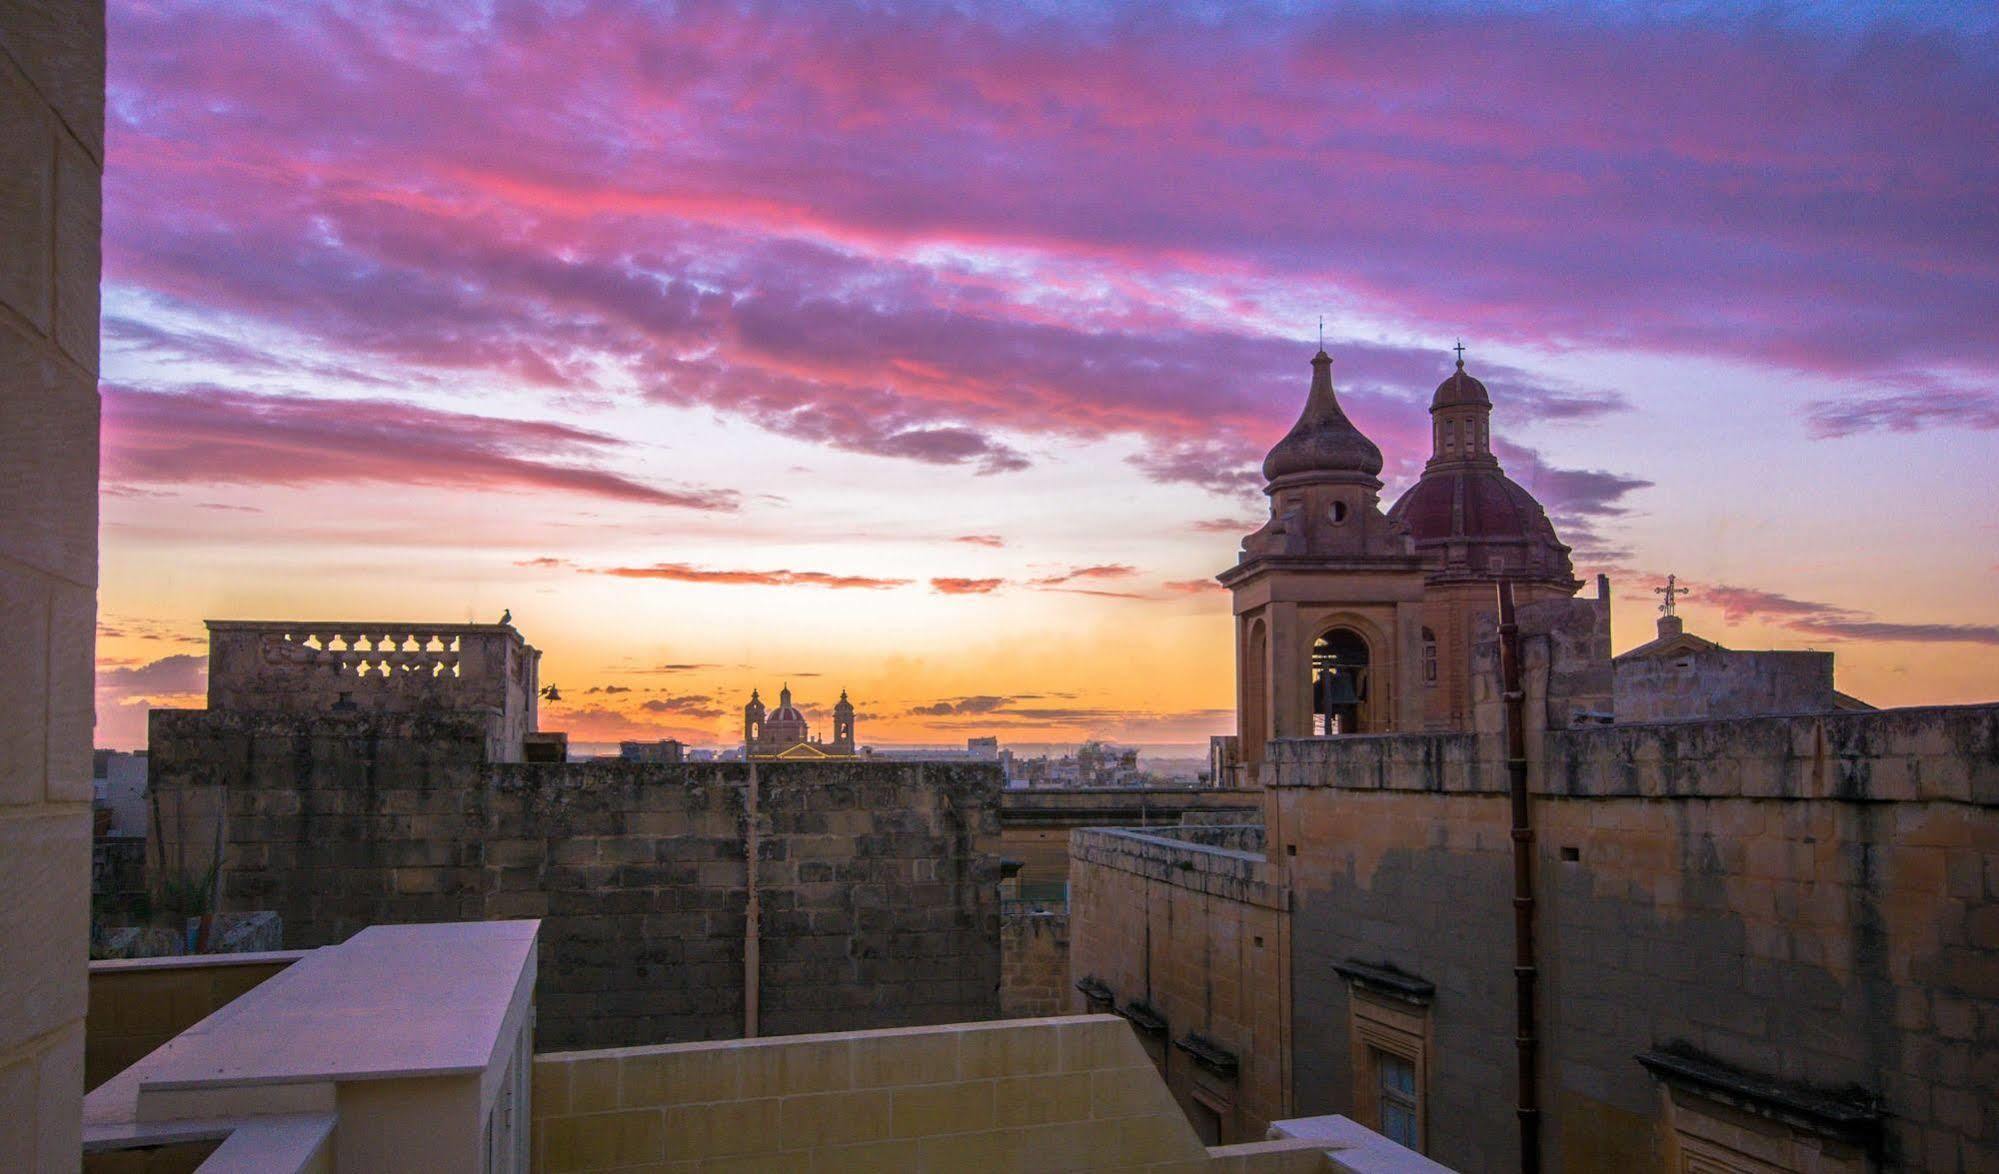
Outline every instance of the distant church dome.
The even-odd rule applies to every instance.
[[[1354,426],[1341,409],[1333,389],[1330,356],[1322,349],[1312,358],[1313,376],[1307,403],[1294,427],[1270,450],[1262,466],[1265,479],[1273,482],[1282,477],[1313,474],[1376,479],[1383,466],[1381,450]]]
[[[788,726],[794,724],[801,727],[806,726],[806,720],[801,711],[792,704],[791,693],[787,685],[781,689],[779,706],[771,711],[766,722],[767,727]]]

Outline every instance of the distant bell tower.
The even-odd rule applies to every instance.
[[[1344,414],[1333,387],[1331,358],[1322,348],[1313,357],[1310,390],[1298,421],[1268,454],[1263,465],[1271,520],[1244,540],[1237,565],[1217,577],[1232,592],[1237,631],[1239,756],[1253,778],[1269,740],[1422,729],[1422,699],[1419,686],[1424,565],[1406,532],[1383,515],[1379,502],[1382,453]]]
[[[764,723],[766,718],[766,709],[759,696],[757,690],[753,688],[752,697],[745,707],[744,742],[749,746],[754,747],[762,740]]]
[[[844,688],[833,710],[833,748],[838,752],[853,754],[856,740],[855,733],[855,711]]]

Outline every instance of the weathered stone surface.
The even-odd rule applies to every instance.
[[[47,704],[48,622],[50,583],[46,577],[26,573],[0,561],[0,613],[9,620],[0,630],[0,662],[18,669],[0,675],[0,711],[12,715],[12,720],[0,723],[0,806],[39,803],[44,799],[46,775]]]
[[[0,251],[0,302],[19,315],[37,332],[46,333],[49,328],[52,296],[50,243],[54,218],[54,178],[48,165],[53,141],[49,112],[25,79],[4,57],[0,57],[0,224],[6,228],[9,247]]]
[[[0,529],[0,555],[74,584],[90,585],[96,582],[98,397],[93,376],[62,357],[44,340],[32,338],[11,326],[0,330],[0,370],[8,381],[0,398],[0,514],[9,517],[10,525]]]
[[[98,370],[99,294],[101,223],[101,166],[72,138],[65,134],[57,139],[55,240],[53,283],[55,340],[67,356],[89,373]]]
[[[1037,1018],[1064,1013],[1072,1002],[1068,973],[1069,919],[1065,912],[1009,911],[1002,917],[1002,954],[1001,1015],[1010,1018]]]
[[[105,12],[103,0],[67,0],[60,4],[11,4],[0,25],[0,51],[16,65],[51,109],[51,115],[87,150],[101,172],[103,156],[103,115],[105,88]]]
[[[1288,891],[1271,881],[1269,863],[1258,853],[1202,841],[1261,845],[1261,828],[1203,828],[1143,832],[1127,829],[1082,830],[1072,834],[1068,1008],[1077,1011],[1096,1009],[1075,985],[1091,979],[1112,991],[1111,1009],[1127,1015],[1137,1003],[1166,1022],[1163,1034],[1139,1033],[1146,1053],[1190,1115],[1197,1095],[1231,1108],[1220,1120],[1224,1143],[1261,1139],[1270,1122],[1286,1115],[1283,1041],[1286,1037]],[[1225,1086],[1171,1042],[1195,1031],[1237,1055],[1241,1069]]]
[[[538,994],[540,1039],[545,1046],[619,1046],[742,1034],[747,767],[742,764],[489,764],[483,714],[387,713],[338,721],[293,713],[153,711],[152,776],[166,822],[167,859],[203,863],[214,812],[227,792],[224,907],[276,909],[293,947],[335,943],[372,923],[531,916],[545,918]],[[999,1010],[998,767],[958,763],[758,764],[761,1029],[766,1035],[989,1018]]]
[[[60,227],[96,220],[105,52],[102,4],[81,0],[75,4],[0,3],[0,659],[6,662],[6,683],[0,687],[0,830],[0,926],[0,1169],[74,1169],[80,1148],[83,1030],[89,899],[91,678],[96,574],[98,402],[94,378],[51,339],[59,278],[97,285],[97,252]],[[62,164],[76,169],[65,187],[57,178],[59,154],[73,145],[71,125],[94,153]],[[79,350],[96,351],[97,318],[93,309],[67,336]]]

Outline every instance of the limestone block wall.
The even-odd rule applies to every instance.
[[[105,38],[102,0],[0,6],[0,664],[0,894],[0,1114],[0,1169],[74,1169],[80,1134],[89,902],[98,453],[98,300]]]
[[[86,1023],[84,1088],[95,1088],[175,1036],[305,956],[305,950],[267,953],[93,961],[88,971],[89,1007]]]
[[[548,1174],[642,1168],[701,1170],[930,1171],[1063,1170],[1251,1173],[1324,1169],[1323,1145],[1292,1143],[1213,1155],[1199,1143],[1124,1022],[1105,1015],[540,1055],[535,1059],[533,1095],[535,1168]]]
[[[1220,829],[1188,829],[1189,840],[1132,830],[1080,830],[1072,836],[1070,975],[1069,1007],[1078,1011],[1096,1009],[1074,984],[1090,978],[1111,990],[1116,1011],[1130,1015],[1134,1001],[1165,1021],[1164,1030],[1140,1030],[1146,1049],[1190,1118],[1212,1113],[1223,1143],[1259,1141],[1271,1122],[1292,1115],[1286,1043],[1290,1034],[1288,894],[1270,881],[1267,861],[1253,852],[1198,843],[1200,838],[1226,838]],[[1239,1067],[1231,1077],[1212,1072],[1178,1045],[1194,1032],[1234,1055]]]
[[[385,715],[346,732],[316,718],[155,710],[152,785],[162,804],[163,856],[203,859],[218,810],[226,813],[223,909],[275,909],[293,947],[338,943],[367,924],[542,917],[537,1039],[543,1047],[603,1046],[739,1036],[744,1031],[748,766],[739,764],[489,764],[478,720]],[[970,762],[759,763],[759,1011],[764,1034],[957,1021],[999,1013],[998,766]]]
[[[495,624],[429,624],[404,622],[270,621],[211,620],[207,691],[210,711],[335,715],[335,707],[366,714],[390,714],[485,711],[498,716],[492,758],[504,761],[520,761],[522,737],[537,730],[540,651],[526,644],[513,627]]]
[[[1146,788],[1060,788],[1010,789],[1001,794],[1001,817],[1004,857],[1022,863],[1018,878],[1029,883],[1067,881],[1069,832],[1078,827],[1150,827],[1175,825],[1192,816],[1208,816],[1231,823],[1255,822],[1262,798],[1257,792],[1208,787],[1150,787]]]
[[[1575,730],[1547,735],[1535,776],[1547,1146],[1559,1169],[1663,1169],[1660,1087],[1634,1057],[1672,1044],[1795,1086],[1877,1097],[1885,1114],[1884,1168],[1947,1170],[1999,1167],[1999,1072],[1990,1059],[1999,1008],[1999,706]],[[1489,764],[1424,773],[1404,750],[1358,745],[1314,752],[1317,772],[1280,773],[1274,800],[1294,903],[1294,1085],[1299,1112],[1342,1111],[1353,1103],[1348,988],[1333,967],[1349,960],[1388,965],[1431,982],[1427,1154],[1455,1168],[1502,1168],[1513,1161],[1512,919],[1508,806]],[[1080,908],[1072,951],[1084,955],[1086,933]]]
[[[1668,656],[1626,656],[1614,662],[1616,716],[1621,723],[1827,712],[1835,708],[1833,652],[1712,650]]]
[[[1059,912],[1009,911],[1003,914],[1001,943],[1002,973],[1000,1000],[1001,1015],[1008,1018],[1039,1018],[1062,1014],[1071,1004],[1068,973],[1069,917]]]

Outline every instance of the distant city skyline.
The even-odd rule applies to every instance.
[[[1839,688],[1877,705],[1972,702],[1999,695],[1999,524],[1990,516],[1999,432],[1992,307],[1999,304],[1999,16],[1828,4],[1647,13],[1387,3],[1330,14],[1297,6],[684,7],[607,3],[560,15],[524,8],[111,3],[104,216],[102,530],[97,745],[143,748],[147,706],[200,704],[206,618],[515,620],[563,696],[542,714],[577,743],[662,738],[728,746],[752,686],[789,679],[816,729],[844,685],[869,743],[1198,743],[1235,725],[1228,596],[1211,582],[1265,515],[1255,463],[1298,414],[1322,315],[1342,404],[1385,454],[1383,506],[1412,483],[1430,449],[1425,409],[1459,342],[1494,398],[1494,442],[1510,474],[1546,504],[1583,577],[1612,575],[1617,649],[1649,639],[1664,576],[1678,574],[1687,629],[1734,646],[1836,650]]]

